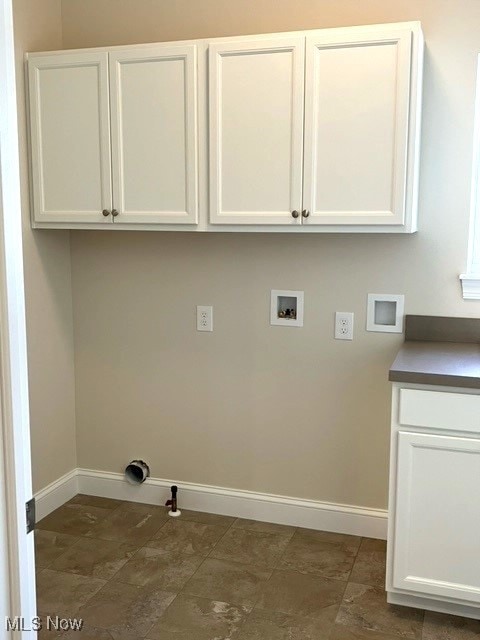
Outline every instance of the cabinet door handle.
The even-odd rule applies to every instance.
[[[309,210],[304,209],[302,212],[302,217],[304,218],[308,218],[310,214]]]
[[[112,215],[113,217],[117,217],[119,214],[118,210],[114,209],[112,211]]]
[[[295,210],[291,212],[291,214],[294,219],[298,218],[300,214],[299,215],[299,211]]]
[[[111,212],[109,210],[105,209],[102,212],[103,216],[105,217],[109,216]]]

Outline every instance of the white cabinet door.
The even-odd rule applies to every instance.
[[[270,39],[253,39],[210,44],[209,49],[210,198],[210,222],[214,224],[277,224],[295,225],[301,223],[301,216],[294,218],[291,211],[301,211],[302,193],[303,102],[305,37],[289,36]]]
[[[307,36],[306,59],[304,194],[303,207],[310,212],[305,224],[344,225],[402,225],[405,219],[412,36],[411,28],[386,27],[382,28],[354,28],[326,30]]]
[[[108,87],[108,61],[106,53],[84,53],[68,53],[35,57],[29,59],[29,85],[32,161],[33,205],[33,222],[80,223],[112,223],[112,215],[102,216],[102,210],[112,210],[111,186]]]
[[[393,584],[395,588],[432,596],[439,596],[480,603],[480,439],[415,433],[400,431],[398,437],[396,506],[394,531]]]
[[[111,98],[113,203],[118,215],[114,221],[121,223],[178,223],[195,224],[197,220],[197,66],[195,45],[173,46],[160,45],[147,49],[132,49],[109,53]]]

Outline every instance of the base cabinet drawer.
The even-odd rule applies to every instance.
[[[400,431],[397,435],[397,457],[396,502],[393,549],[393,562],[392,575],[394,588],[433,597],[437,596],[480,604],[480,438],[461,437]]]
[[[398,421],[401,426],[411,426],[458,431],[468,431],[480,434],[480,395],[415,389],[401,389],[400,392]]]

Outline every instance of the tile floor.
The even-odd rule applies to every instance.
[[[480,622],[387,605],[383,588],[385,565],[385,543],[381,541],[188,511],[175,521],[168,517],[165,508],[79,495],[40,522],[36,534],[38,611],[40,616],[74,617],[84,619],[82,632],[41,631],[39,639],[131,640],[306,640],[480,640]]]

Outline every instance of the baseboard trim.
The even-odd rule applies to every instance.
[[[78,487],[78,469],[73,469],[35,494],[36,506],[36,520],[38,521],[45,517],[58,508],[73,497],[79,492]]]
[[[84,469],[77,469],[78,491],[85,494],[151,504],[165,504],[172,484],[179,485],[179,506],[184,508],[237,517],[248,518],[283,524],[382,539],[387,539],[387,511],[378,509],[370,509],[354,506],[299,499],[283,496],[236,490],[228,488],[155,478],[149,478],[143,485],[133,486],[125,481],[123,474]]]
[[[381,539],[386,539],[387,531],[387,511],[378,509],[370,509],[348,505],[329,503],[213,486],[155,478],[149,478],[144,484],[137,486],[130,485],[125,479],[123,474],[86,469],[74,469],[35,494],[37,509],[37,521],[43,518],[69,500],[78,493],[148,504],[157,504],[164,505],[170,494],[169,490],[172,484],[179,485],[179,505],[188,509],[302,527]]]

